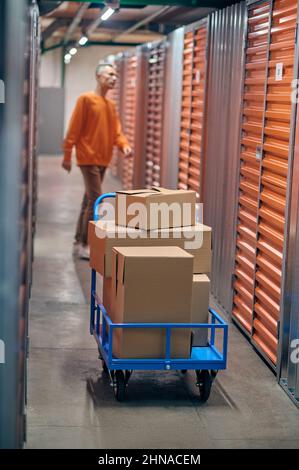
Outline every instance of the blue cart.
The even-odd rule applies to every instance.
[[[199,399],[203,402],[208,400],[213,382],[219,370],[225,369],[227,361],[228,329],[228,325],[213,309],[209,308],[211,323],[113,323],[109,317],[96,291],[96,271],[92,269],[91,278],[90,334],[94,336],[97,343],[100,357],[102,361],[103,369],[109,376],[115,397],[118,401],[123,401],[130,376],[134,370],[180,370],[183,374],[193,369],[196,373],[196,384],[199,389]],[[116,328],[135,328],[162,328],[166,330],[166,350],[164,358],[156,359],[121,359],[113,357],[113,334]],[[171,359],[171,339],[172,331],[179,328],[186,328],[190,329],[205,328],[210,330],[210,339],[206,347],[192,347],[190,357],[182,359]],[[115,198],[115,193],[108,193],[100,196],[96,201],[94,207],[94,220],[99,220],[98,207],[105,198]],[[216,334],[223,332],[220,351],[215,344]]]

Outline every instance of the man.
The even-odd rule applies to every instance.
[[[106,98],[107,92],[115,87],[117,76],[115,68],[110,64],[99,64],[96,69],[96,77],[97,85],[95,91],[82,94],[78,99],[72,115],[66,137],[64,141],[64,155],[62,166],[66,171],[71,172],[71,159],[72,149],[75,145],[77,164],[82,172],[85,188],[85,192],[82,203],[80,216],[78,220],[74,247],[74,251],[80,258],[89,259],[89,248],[87,243],[88,223],[93,217],[93,206],[96,199],[101,193],[101,188],[104,175],[112,157],[113,146],[116,145],[123,153],[125,157],[131,157],[132,151],[126,138],[122,133],[120,123],[113,103]]]

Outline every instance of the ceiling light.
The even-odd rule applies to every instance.
[[[115,11],[115,10],[109,7],[103,14],[101,17],[101,20],[104,21],[105,21],[110,18]]]
[[[79,41],[79,45],[84,46],[88,41],[88,37],[84,36],[83,35]]]
[[[77,53],[77,49],[75,48],[71,48],[69,52],[69,54],[74,55]]]
[[[70,61],[71,59],[71,54],[66,54],[64,57],[64,58],[66,61]]]

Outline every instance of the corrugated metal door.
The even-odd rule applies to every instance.
[[[206,82],[207,66],[207,22],[205,21],[199,26],[195,27],[190,31],[186,32],[184,40],[183,65],[182,103],[181,118],[181,133],[178,184],[179,189],[192,189],[196,191],[199,200],[201,196],[202,160],[204,142],[203,141],[204,130]]]
[[[282,281],[282,269],[287,182],[292,103],[291,102],[291,84],[294,73],[296,24],[297,18],[297,0],[280,0],[273,3],[268,69],[268,74],[263,143],[263,157],[261,163],[260,194],[258,218],[254,313],[253,328],[253,341],[275,365],[277,360],[278,332],[278,323],[280,315],[280,305]]]
[[[124,82],[126,87],[126,91],[124,95],[123,108],[123,124],[124,132],[134,152],[135,133],[136,113],[136,107],[137,73],[137,55],[133,55],[125,58]],[[133,189],[133,180],[134,158],[123,159],[123,165],[122,182],[124,189]]]
[[[188,174],[190,142],[190,129],[191,113],[192,91],[192,72],[193,52],[194,44],[193,31],[192,31],[185,34],[184,40],[183,63],[183,72],[182,95],[181,122],[180,147],[179,162],[178,187],[180,189],[184,189],[188,188]]]
[[[284,232],[289,149],[289,139],[291,128],[291,83],[294,73],[293,65],[294,61],[297,9],[297,2],[293,0],[280,0],[272,2],[264,2],[251,6],[248,12],[248,31],[246,51],[245,74],[243,104],[239,198],[237,230],[233,317],[251,338],[252,342],[274,368],[277,362],[278,328],[280,310]]]
[[[257,220],[259,189],[260,161],[263,127],[265,85],[267,74],[267,64],[270,6],[269,1],[253,8],[248,12],[248,22],[247,45],[245,55],[245,73],[242,118],[242,130],[240,160],[240,178],[237,232],[235,273],[233,315],[247,332],[251,334],[254,297],[254,286],[255,264]]]
[[[165,57],[166,53],[165,48],[165,42],[151,46],[148,58],[148,79],[147,114],[146,139],[145,185],[148,188],[161,185],[161,156],[162,152],[163,122],[164,96],[164,85]]]

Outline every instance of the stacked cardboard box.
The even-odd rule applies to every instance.
[[[112,289],[110,313],[112,321],[116,323],[164,323],[176,322],[182,323],[191,321],[191,297],[192,293],[193,261],[192,255],[178,247],[121,247],[113,249],[112,266]],[[115,329],[113,350],[116,357],[132,357],[159,358],[165,356],[165,329]],[[171,351],[172,357],[188,357],[190,353],[190,330],[181,329],[172,332]]]
[[[126,191],[119,191],[116,200],[116,224],[128,227],[149,230],[174,228],[195,225],[196,217],[196,192],[188,190],[171,190],[163,188],[154,188],[151,190],[146,189]]]
[[[209,278],[203,273],[211,273],[211,228],[195,222],[195,195],[193,191],[156,189],[150,190],[119,192],[116,198],[116,221],[107,221],[89,222],[90,266],[103,276],[103,303],[113,322],[118,323],[139,322],[143,323],[162,322],[195,322],[206,323],[208,319],[209,291]],[[165,357],[165,330],[151,329],[115,329],[113,343],[113,353],[116,357],[147,358]],[[180,329],[172,332],[171,357],[190,357],[190,330]],[[207,345],[207,330],[198,329],[193,332],[193,345],[200,346]],[[175,213],[165,211],[165,204],[180,212],[180,217]],[[136,218],[136,206],[138,214]]]
[[[104,276],[111,277],[112,255],[112,251],[113,247],[130,246],[178,246],[186,250],[189,254],[193,255],[193,274],[210,273],[211,267],[211,228],[202,224],[195,224],[194,226],[173,228],[169,229],[159,229],[151,231],[130,228],[116,225],[114,221],[100,221],[95,222],[93,221],[89,223],[89,243],[91,251],[90,256],[90,266]]]

